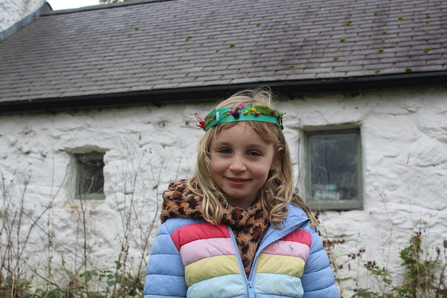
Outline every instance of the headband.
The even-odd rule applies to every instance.
[[[241,103],[238,107],[216,109],[211,112],[202,120],[199,114],[195,112],[195,115],[198,121],[197,126],[205,130],[206,131],[210,128],[218,124],[239,121],[257,121],[273,123],[277,125],[283,130],[282,118],[285,113],[280,112],[267,106],[260,105],[252,106],[245,106]]]

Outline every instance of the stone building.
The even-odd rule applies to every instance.
[[[415,232],[421,233],[428,258],[445,260],[445,242],[447,238],[447,44],[446,4],[443,0],[349,1],[304,1],[278,0],[274,1],[196,0],[154,1],[147,0],[95,6],[81,9],[43,12],[49,5],[36,0],[34,10],[1,27],[4,38],[0,45],[0,166],[3,227],[2,246],[13,248],[6,235],[18,230],[17,217],[21,213],[20,251],[25,267],[42,276],[55,276],[62,264],[77,274],[88,268],[113,268],[115,261],[124,259],[137,270],[143,270],[157,229],[161,194],[171,180],[190,177],[195,164],[197,142],[203,133],[196,125],[194,113],[207,114],[218,101],[241,89],[269,85],[277,96],[277,109],[286,112],[284,124],[300,194],[319,215],[321,234],[326,241],[342,296],[351,298],[354,288],[371,288],[374,282],[363,264],[372,261],[399,277],[402,270],[399,251],[409,245],[409,240]],[[34,21],[11,28],[31,13]],[[59,273],[58,282],[63,283],[63,274]]]

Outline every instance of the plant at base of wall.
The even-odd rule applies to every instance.
[[[363,265],[375,280],[375,284],[378,284],[381,291],[380,293],[368,288],[357,288],[352,298],[363,297],[394,298],[447,298],[447,285],[445,281],[445,274],[446,264],[438,259],[434,260],[426,259],[421,258],[423,253],[422,247],[422,234],[419,230],[411,238],[409,246],[400,251],[401,266],[405,267],[405,272],[401,284],[393,285],[393,278],[386,268],[382,268],[377,265],[375,261],[369,261]],[[439,259],[440,256],[440,248],[435,248]],[[443,246],[447,246],[446,240]],[[436,275],[436,269],[439,269]]]
[[[112,260],[117,260],[111,265],[106,262],[100,262],[95,259],[95,251],[98,251],[98,244],[94,236],[100,232],[96,227],[97,219],[97,201],[82,199],[68,198],[64,195],[58,195],[62,187],[56,187],[46,204],[40,209],[31,210],[26,203],[36,198],[27,191],[28,184],[33,185],[30,175],[20,173],[8,174],[0,173],[0,297],[11,298],[115,298],[142,297],[145,276],[144,272],[153,234],[157,228],[158,200],[160,196],[158,189],[162,175],[164,160],[149,150],[132,149],[124,142],[122,149],[121,162],[109,163],[109,169],[116,165],[116,171],[112,171],[124,184],[110,187],[107,202],[115,206],[117,223],[122,225],[115,237],[118,245],[109,246],[113,251]],[[69,244],[62,242],[59,230],[54,227],[52,209],[62,203],[68,204],[64,210],[71,213],[72,226],[77,239]],[[35,244],[32,239],[40,238],[39,263],[33,263],[29,257],[35,248]],[[65,185],[66,174],[59,185]],[[153,171],[152,163],[157,164],[157,170]]]

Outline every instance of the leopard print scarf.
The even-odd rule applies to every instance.
[[[235,236],[247,278],[249,275],[252,263],[259,245],[267,230],[270,224],[268,218],[263,211],[260,200],[256,202],[246,209],[229,205],[224,212],[222,223],[231,227]],[[162,223],[171,218],[182,218],[203,219],[201,211],[202,201],[202,197],[195,195],[187,186],[187,180],[180,180],[170,184],[168,189],[163,193],[163,204],[160,218]]]

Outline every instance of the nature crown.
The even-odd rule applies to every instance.
[[[267,106],[260,105],[252,106],[245,106],[241,103],[238,107],[216,109],[209,113],[203,120],[198,113],[194,113],[198,121],[197,126],[205,130],[206,131],[210,128],[218,124],[239,121],[257,121],[274,123],[278,125],[283,130],[282,119],[284,114],[278,111]]]

